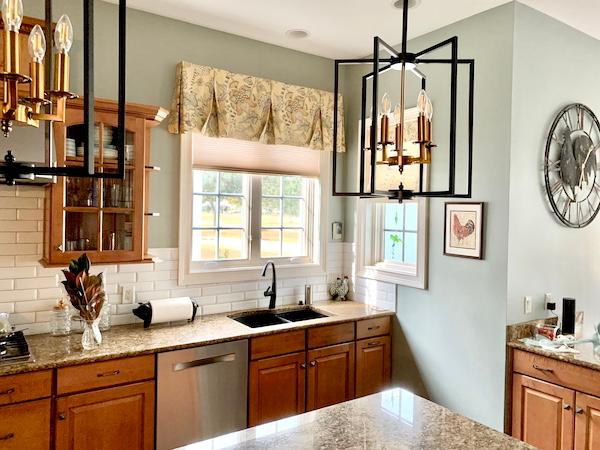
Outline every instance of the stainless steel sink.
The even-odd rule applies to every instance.
[[[287,323],[328,317],[327,315],[316,310],[310,307],[301,307],[303,308],[288,309],[277,311],[251,311],[229,316],[231,318],[249,327],[254,328]]]

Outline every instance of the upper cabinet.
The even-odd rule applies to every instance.
[[[141,262],[150,259],[147,253],[147,220],[153,214],[148,208],[149,173],[159,169],[151,164],[150,155],[151,128],[159,124],[169,114],[165,109],[155,106],[127,104],[126,113],[125,162],[125,179],[58,177],[56,184],[50,185],[46,198],[45,217],[44,262],[48,264],[65,264],[83,252],[87,253],[93,263]],[[118,105],[114,101],[95,99],[95,133],[94,152],[96,172],[117,172],[117,145]],[[83,146],[84,130],[83,99],[68,102],[66,122],[54,124],[54,135],[57,166],[83,166]]]

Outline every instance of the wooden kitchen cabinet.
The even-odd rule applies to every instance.
[[[67,449],[71,450],[80,449],[107,450],[123,449],[134,450],[149,450],[154,448],[154,420],[155,384],[153,380],[145,382],[81,393],[58,398],[56,404],[55,441],[57,450]]]
[[[354,398],[354,374],[355,347],[354,343],[347,343],[311,350],[307,354],[308,367],[307,378],[307,395],[306,410],[308,411],[343,402]]]
[[[0,449],[5,450],[19,450],[23,449],[34,450],[48,450],[50,447],[50,429],[51,399],[45,399],[43,400],[32,401],[0,407]]]
[[[305,351],[291,354],[257,360],[250,363],[249,404],[249,416],[248,421],[250,427],[288,416],[303,413],[305,409],[305,380],[306,358]]]
[[[523,375],[518,374],[513,377],[513,423],[512,427],[513,436],[526,442],[542,450],[562,450],[573,449],[575,391]]]
[[[150,164],[150,130],[161,122],[167,115],[167,111],[157,106],[127,104],[125,127],[125,176],[124,180],[93,178],[58,177],[57,182],[47,188],[45,216],[44,262],[49,265],[66,264],[85,251],[93,263],[108,263],[141,262],[149,259],[147,252],[148,203],[149,173],[156,168]],[[109,100],[95,99],[95,134],[94,151],[96,172],[113,173],[117,172],[117,155],[118,103]],[[53,124],[56,153],[57,166],[79,167],[84,165],[82,153],[84,133],[83,99],[68,101],[65,122]]]
[[[600,398],[584,394],[577,392],[576,397],[575,422],[575,450],[596,450],[600,449]]]
[[[368,395],[378,392],[386,388],[390,384],[391,378],[391,341],[389,336],[378,337],[360,340],[356,342],[356,397]]]

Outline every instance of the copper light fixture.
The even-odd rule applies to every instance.
[[[472,189],[473,127],[474,83],[474,59],[458,59],[458,37],[453,37],[416,53],[407,52],[407,37],[409,0],[403,0],[402,44],[400,52],[378,37],[374,37],[373,57],[362,59],[343,59],[335,61],[333,143],[333,163],[332,192],[333,196],[379,197],[395,198],[400,201],[418,196],[433,197],[470,198]],[[337,187],[337,157],[339,84],[340,80],[340,66],[366,65],[373,68],[370,72],[362,76],[361,129],[359,148],[359,184],[357,191],[340,191]],[[433,105],[426,91],[427,77],[419,68],[428,65],[443,65],[450,68],[450,100],[448,157],[448,188],[431,192],[424,189],[424,166],[432,163],[435,157],[432,129]],[[466,193],[456,193],[456,155],[458,71],[460,65],[468,68],[468,125],[467,188]],[[416,76],[422,86],[417,98],[417,139],[413,143],[419,146],[418,156],[405,154],[405,138],[404,134],[406,98],[406,78],[408,74]],[[400,98],[393,114],[395,125],[393,140],[389,137],[390,129],[391,103],[387,92],[382,96],[382,115],[378,114],[379,100],[378,91],[380,75],[391,70],[399,71]],[[376,189],[376,169],[378,165],[398,166],[398,188],[385,191]],[[419,188],[414,190],[406,189],[402,181],[404,169],[409,165],[419,165]],[[449,46],[451,58],[428,58],[427,54]],[[369,93],[372,101],[370,126],[366,127],[367,119],[365,112]],[[371,82],[371,88],[367,88],[367,82]]]
[[[76,94],[69,92],[69,51],[73,42],[73,28],[68,15],[62,15],[56,25],[54,35],[54,44],[56,49],[55,60],[54,86],[53,90],[45,90],[44,58],[46,53],[46,39],[42,29],[39,25],[35,25],[29,36],[28,48],[31,59],[30,66],[30,77],[21,72],[20,57],[19,31],[23,17],[23,6],[21,0],[3,0],[2,16],[4,23],[4,71],[0,72],[0,77],[4,90],[4,95],[0,120],[0,129],[6,138],[10,136],[14,122],[24,125],[39,127],[39,121],[64,122],[67,99],[76,98]],[[29,97],[19,97],[19,84],[30,84]],[[42,112],[42,106],[51,105],[52,113]]]
[[[22,73],[20,65],[19,31],[23,17],[22,0],[2,0],[2,18],[4,22],[4,67],[0,68],[0,77],[4,90],[2,109],[0,113],[0,131],[8,138],[13,131],[13,124],[39,127],[41,122],[46,122],[46,166],[36,166],[30,163],[18,162],[12,152],[8,150],[0,167],[0,175],[7,184],[11,185],[22,180],[32,180],[37,176],[56,176],[114,178],[123,179],[125,174],[125,64],[126,0],[119,0],[118,102],[119,108],[117,137],[118,163],[116,172],[96,172],[93,153],[94,129],[94,0],[83,0],[83,60],[84,74],[83,79],[84,101],[84,154],[82,166],[57,167],[51,158],[52,130],[51,123],[65,121],[67,100],[78,96],[70,90],[70,61],[69,52],[73,43],[73,28],[68,15],[62,15],[53,28],[52,19],[52,0],[45,0],[45,29],[36,24],[30,33],[28,41],[28,49],[30,57],[30,76]],[[56,55],[45,61],[48,46],[46,38],[52,36]],[[29,84],[29,94],[23,97],[18,88],[21,84]],[[53,78],[52,89],[45,88]]]

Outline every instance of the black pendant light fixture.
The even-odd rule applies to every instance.
[[[69,91],[69,51],[73,41],[73,30],[69,17],[63,14],[54,27],[52,20],[52,0],[45,0],[45,26],[43,31],[38,25],[32,29],[29,39],[29,51],[32,61],[30,65],[30,76],[25,75],[19,66],[19,30],[23,16],[22,0],[3,0],[4,42],[4,66],[0,68],[0,80],[4,88],[3,106],[0,115],[0,129],[6,137],[20,131],[12,129],[14,121],[20,125],[38,127],[45,121],[46,133],[46,162],[43,166],[17,161],[11,150],[6,151],[4,161],[0,163],[0,176],[9,186],[41,176],[52,177],[62,176],[123,179],[125,175],[125,64],[126,36],[126,0],[119,0],[118,77],[118,93],[117,170],[110,172],[96,172],[94,161],[94,0],[83,0],[83,79],[84,111],[83,166],[57,167],[52,155],[53,142],[52,123],[65,121],[66,105],[67,100],[78,96]],[[30,93],[26,98],[20,95],[19,86],[23,84],[30,84]],[[44,65],[44,56],[52,54],[54,40],[55,58],[49,57]],[[50,90],[45,86],[54,86]]]
[[[407,40],[409,0],[403,0],[402,44],[399,52],[380,38],[374,37],[373,57],[364,59],[340,59],[335,61],[333,142],[333,161],[332,196],[346,196],[366,198],[381,197],[401,200],[419,197],[471,198],[472,188],[473,134],[474,81],[475,60],[458,58],[458,38],[455,36],[416,53],[408,53]],[[362,76],[361,97],[361,129],[359,147],[359,171],[358,191],[341,191],[337,189],[338,105],[341,67],[367,65],[368,72]],[[440,151],[432,141],[431,124],[433,108],[427,93],[427,77],[420,69],[429,65],[442,65],[450,68],[450,98],[448,158],[448,179],[447,188],[433,191],[424,190],[424,167],[436,159],[436,152]],[[468,70],[468,129],[467,188],[465,193],[456,193],[457,118],[458,76],[459,66],[465,66]],[[419,145],[419,156],[410,156],[404,153],[404,134],[407,75],[415,76],[422,86],[417,99],[417,140],[412,143]],[[396,122],[394,139],[389,139],[389,115],[392,108],[386,93],[383,97],[384,111],[378,114],[380,75],[391,70],[398,71],[400,86],[400,99],[395,111]],[[376,190],[376,169],[378,165],[398,166],[397,188],[388,190]],[[406,189],[403,183],[404,168],[410,165],[419,165],[419,179],[418,190]],[[449,47],[451,55],[448,59],[428,58],[427,54]],[[366,115],[369,89],[372,102],[370,127]],[[391,147],[396,155],[388,155]]]

